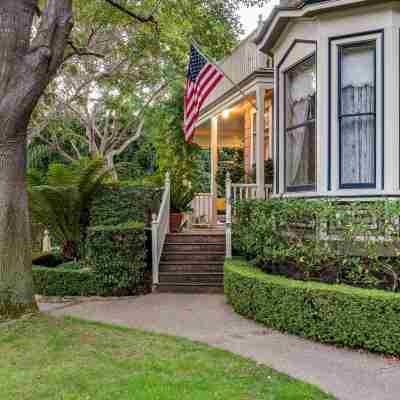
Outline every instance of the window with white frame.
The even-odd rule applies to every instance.
[[[316,182],[316,54],[299,63],[285,72],[285,168],[286,190],[289,192],[315,190]]]
[[[376,124],[377,120],[376,111],[376,41],[368,41],[366,42],[345,44],[338,46],[338,69],[339,73],[338,104],[339,152],[339,160],[340,188],[376,187]]]

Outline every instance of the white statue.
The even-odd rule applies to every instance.
[[[52,249],[51,244],[51,239],[49,233],[50,232],[46,229],[44,232],[43,242],[42,247],[42,249],[44,253],[48,253],[51,252]]]

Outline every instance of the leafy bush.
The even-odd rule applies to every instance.
[[[99,293],[95,276],[91,273],[86,271],[57,268],[53,269],[41,267],[33,267],[33,273],[34,285],[36,294],[47,296],[91,296]]]
[[[232,183],[245,183],[245,174],[244,153],[243,149],[222,148],[219,152],[219,157],[218,170],[216,178],[218,189],[218,197],[225,197],[226,185],[226,176],[229,171]]]
[[[130,184],[118,184],[108,185],[102,189],[93,200],[90,212],[90,226],[113,226],[125,223],[132,220],[140,221],[144,221],[149,225],[152,213],[157,212],[161,203],[162,189],[156,187],[150,184],[136,183]]]
[[[90,160],[85,159],[75,162],[68,165],[54,163],[50,166],[45,185],[39,186],[30,186],[29,191],[30,209],[33,221],[40,224],[49,230],[53,239],[61,244],[63,256],[69,259],[73,259],[81,256],[79,244],[85,240],[86,231],[89,221],[88,214],[91,201],[108,175],[105,169],[103,160],[99,159]]]
[[[233,240],[235,250],[249,259],[255,259],[258,265],[267,271],[305,280],[319,280],[331,283],[346,283],[362,287],[373,287],[397,290],[399,286],[400,260],[400,231],[399,227],[400,213],[400,202],[394,201],[341,203],[336,201],[290,200],[277,199],[270,201],[244,201],[235,205],[236,216],[233,231]]]
[[[34,265],[51,268],[57,267],[65,262],[65,258],[60,254],[54,253],[44,253],[34,257],[32,260],[32,264]]]
[[[248,263],[242,260],[235,260],[225,263],[225,294],[236,312],[272,328],[309,338],[322,342],[356,348],[362,348],[377,352],[400,356],[400,295],[376,290],[359,289],[341,285],[327,285],[320,283],[306,282],[291,280],[281,277],[269,275],[253,267]]]
[[[144,229],[144,224],[139,222],[131,222],[126,224],[114,226],[103,226],[93,227],[89,229],[87,244],[88,248],[87,253],[88,256],[87,263],[95,276],[97,284],[101,294],[106,295],[132,295],[142,291],[145,285],[146,255],[146,237]]]

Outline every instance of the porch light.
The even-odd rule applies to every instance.
[[[225,110],[224,110],[222,114],[222,116],[224,119],[228,119],[230,115],[231,110],[229,109]]]

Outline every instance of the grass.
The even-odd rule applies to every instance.
[[[317,400],[334,399],[313,386],[303,383],[230,353],[186,340],[117,327],[71,319],[58,319],[42,316],[37,316],[20,321],[13,325],[0,327],[0,396],[2,400],[109,400],[190,400]]]

